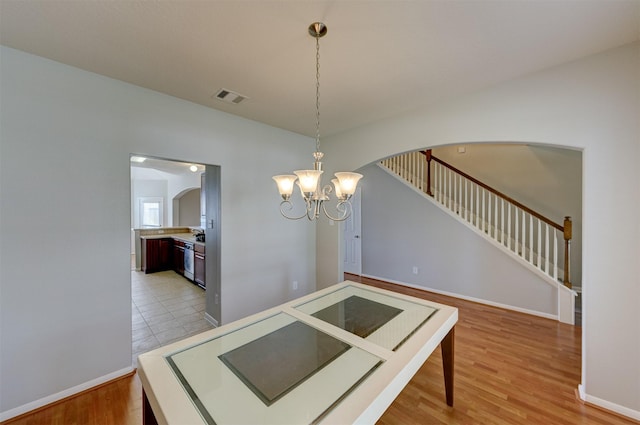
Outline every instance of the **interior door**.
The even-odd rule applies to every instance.
[[[352,209],[352,213],[350,217],[342,223],[343,229],[343,245],[344,261],[343,268],[344,272],[358,275],[362,275],[361,254],[361,189],[359,186],[351,199]]]

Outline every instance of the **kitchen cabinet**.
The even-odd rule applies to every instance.
[[[184,276],[184,242],[176,239],[174,239],[173,252],[173,265],[174,271],[179,274]]]
[[[146,273],[150,273],[172,269],[173,260],[172,256],[173,238],[167,238],[151,239],[143,238],[141,241],[141,254],[142,260],[141,269]]]
[[[204,245],[200,244],[195,244],[194,247],[195,252],[194,257],[194,282],[203,288],[206,288],[205,269],[205,249]]]

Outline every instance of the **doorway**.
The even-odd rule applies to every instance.
[[[361,229],[361,187],[358,187],[355,193],[351,199],[352,213],[342,224],[342,237],[343,259],[343,272],[353,274],[360,276],[362,273],[362,257],[361,252],[362,248]]]
[[[131,183],[132,269],[131,273],[132,303],[132,361],[135,366],[139,354],[212,328],[220,321],[220,222],[220,166],[157,158],[134,156],[130,166]],[[171,234],[190,236],[201,234],[195,241],[203,250],[200,275],[204,280],[206,291],[180,273],[175,268],[177,246],[171,247],[169,256],[165,256],[172,265],[165,270],[153,273],[141,271],[141,243],[140,232],[146,233],[150,230],[157,232],[159,236],[172,242]]]

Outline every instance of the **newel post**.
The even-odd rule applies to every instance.
[[[564,279],[563,284],[569,288],[573,287],[570,281],[570,242],[572,238],[572,224],[571,217],[567,216],[564,219],[564,225],[563,223],[564,231],[565,250],[564,255]]]
[[[427,195],[433,197],[433,194],[431,188],[431,167],[432,151],[433,150],[429,149],[424,151],[425,157],[426,157],[427,165]]]

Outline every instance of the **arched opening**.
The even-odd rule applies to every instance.
[[[357,170],[366,176],[362,181],[362,206],[361,259],[363,276],[392,281],[510,307],[546,317],[558,317],[558,301],[548,286],[529,281],[531,272],[524,272],[517,283],[510,282],[509,275],[518,271],[513,262],[488,254],[491,247],[468,232],[461,232],[450,219],[444,217],[442,211],[428,205],[408,186],[400,183],[381,170],[376,161]],[[572,216],[574,233],[571,243],[571,282],[579,292],[581,287],[582,169],[582,151],[542,145],[520,144],[475,143],[440,146],[432,149],[433,155],[561,223],[565,216]],[[576,323],[580,323],[581,315],[579,298],[576,302]],[[488,209],[498,215],[499,204],[492,201]],[[539,238],[537,227],[533,232],[534,238]],[[346,232],[341,232],[343,247]],[[525,238],[530,238],[528,224]],[[533,258],[532,262],[538,265],[538,260]]]

